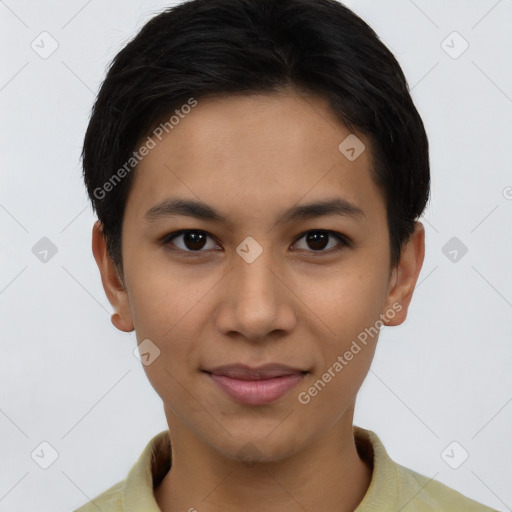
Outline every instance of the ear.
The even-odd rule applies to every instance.
[[[101,223],[99,220],[94,223],[92,233],[92,251],[100,272],[103,286],[107,297],[114,309],[115,313],[112,317],[111,321],[116,328],[125,332],[130,332],[134,330],[134,327],[128,295],[117,269],[112,260],[108,254],[106,243]]]
[[[383,319],[384,325],[393,326],[399,325],[405,321],[408,309],[424,259],[425,249],[425,237],[424,226],[419,222],[415,222],[415,230],[402,249],[399,263],[392,271],[389,283],[390,287],[387,299],[385,312],[395,312],[391,319],[391,314],[385,315]]]

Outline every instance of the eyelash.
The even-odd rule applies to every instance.
[[[317,233],[326,234],[337,239],[340,244],[337,248],[326,250],[307,250],[305,251],[315,255],[330,254],[337,252],[343,249],[352,247],[352,242],[348,237],[335,231],[322,229],[313,229],[304,232],[298,236],[294,244],[295,244],[307,235],[311,233]],[[160,240],[160,244],[172,251],[178,251],[183,253],[187,256],[193,257],[210,251],[200,250],[186,250],[179,248],[170,249],[169,247],[174,239],[184,234],[191,233],[199,233],[205,235],[210,238],[214,239],[214,237],[205,231],[197,229],[183,229],[167,234]]]

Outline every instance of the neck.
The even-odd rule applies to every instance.
[[[162,512],[194,511],[205,512],[229,512],[242,509],[246,512],[292,512],[308,510],[321,510],[325,512],[345,512],[354,511],[365,495],[371,480],[372,470],[358,455],[354,441],[352,429],[352,414],[347,414],[345,421],[341,419],[323,438],[315,440],[302,450],[287,459],[270,462],[245,463],[224,457],[194,435],[175,418],[168,417],[172,448],[172,467],[155,491],[155,498]]]

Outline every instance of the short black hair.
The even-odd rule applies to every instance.
[[[206,97],[277,92],[290,86],[296,90],[324,95],[339,119],[350,129],[365,134],[371,142],[372,174],[385,199],[390,239],[391,263],[398,264],[403,245],[414,231],[415,221],[422,213],[429,199],[430,179],[428,141],[422,120],[412,100],[406,79],[396,59],[371,28],[352,11],[336,0],[189,0],[166,10],[152,18],[112,61],[93,108],[82,151],[84,178],[88,193],[102,226],[109,255],[123,274],[121,246],[123,216],[137,162],[133,151],[157,124],[181,107]]]

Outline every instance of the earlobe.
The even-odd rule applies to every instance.
[[[134,326],[131,311],[128,295],[122,280],[114,263],[108,253],[101,222],[99,220],[94,223],[92,231],[92,250],[94,257],[99,269],[104,290],[108,299],[115,311],[111,318],[112,324],[118,329],[124,332],[130,332],[134,330]]]
[[[415,230],[409,239],[402,248],[400,260],[397,266],[393,271],[390,280],[390,288],[384,314],[385,319],[384,324],[390,326],[399,325],[405,321],[407,313],[424,259],[425,249],[425,237],[424,226],[419,222],[415,222]],[[393,316],[385,313],[393,309]]]
[[[115,313],[111,315],[111,324],[119,330],[125,332],[130,332],[134,330],[133,325],[134,324],[131,324],[131,328],[123,323],[122,317],[119,313]]]

